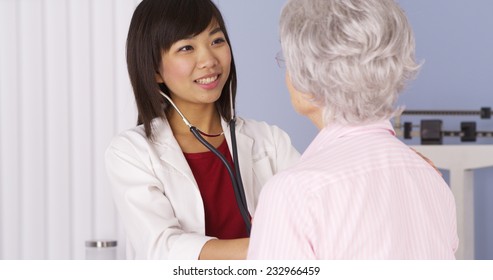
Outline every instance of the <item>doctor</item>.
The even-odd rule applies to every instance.
[[[171,99],[190,122],[200,130],[203,137],[221,152],[231,164],[231,137],[226,120],[231,118],[230,98],[234,99],[236,95],[236,71],[229,38],[220,12],[211,0],[144,0],[137,7],[132,17],[127,40],[127,64],[138,110],[138,126],[123,132],[114,138],[106,151],[106,166],[116,207],[122,219],[127,236],[127,258],[136,259],[245,259],[249,240],[248,235],[237,205],[229,175],[220,161],[194,137],[177,112],[159,92],[163,92]],[[253,216],[261,188],[266,181],[279,171],[288,167],[298,160],[299,154],[292,146],[289,137],[280,129],[262,122],[237,118],[236,133],[240,167],[249,213]]]

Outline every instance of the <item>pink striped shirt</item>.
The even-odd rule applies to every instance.
[[[299,163],[273,177],[263,189],[254,218],[248,255],[248,259],[454,259],[458,241],[454,198],[449,188],[440,175],[426,162],[408,147],[396,138],[390,122],[386,121],[370,125],[353,127],[334,125],[322,129],[302,156]]]

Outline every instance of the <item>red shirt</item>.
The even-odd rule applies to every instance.
[[[209,151],[198,153],[184,153],[186,159],[193,173],[201,194],[204,205],[205,217],[205,232],[207,236],[216,237],[220,239],[228,239],[248,237],[246,232],[246,228],[238,206],[236,200],[229,174],[220,159]],[[226,158],[234,170],[231,155],[228,148],[227,142],[224,140],[222,144],[217,148]]]

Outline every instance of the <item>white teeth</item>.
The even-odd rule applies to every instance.
[[[218,78],[218,76],[213,76],[215,77],[212,77],[201,79],[196,80],[197,83],[202,84],[209,84],[217,80]]]

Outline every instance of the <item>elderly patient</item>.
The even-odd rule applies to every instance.
[[[414,60],[415,44],[411,28],[403,12],[393,0],[289,0],[282,11],[280,23],[281,44],[287,66],[286,81],[294,110],[310,119],[319,129],[319,133],[306,150],[298,164],[272,178],[263,189],[254,219],[248,255],[248,259],[453,259],[458,243],[454,198],[449,188],[440,175],[425,160],[396,138],[389,118],[396,114],[394,103],[407,81],[413,78],[419,67]]]

